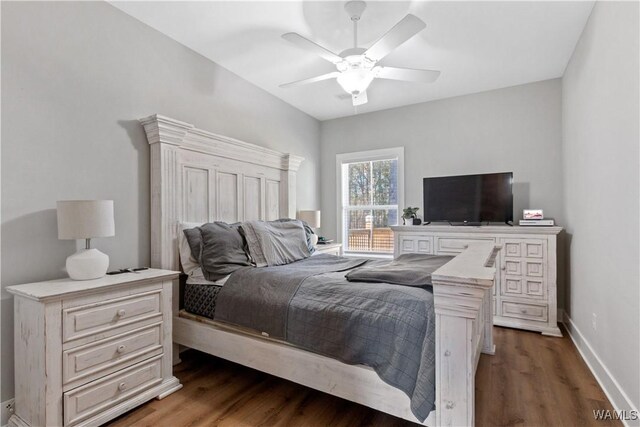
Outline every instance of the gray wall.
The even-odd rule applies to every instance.
[[[23,3],[2,2],[2,213],[2,286],[61,277],[65,258],[75,250],[75,242],[57,240],[55,200],[74,198],[106,198],[115,200],[116,237],[95,240],[95,245],[111,256],[111,268],[148,265],[150,256],[149,205],[149,149],[144,133],[136,119],[155,113],[159,113],[190,122],[203,129],[305,157],[298,179],[298,207],[310,209],[319,207],[318,169],[320,126],[319,122],[106,3],[87,2]],[[0,401],[12,397],[12,350],[11,299],[4,299],[2,307],[2,386]]]
[[[336,237],[336,197],[335,168],[336,154],[340,153],[399,146],[405,146],[405,205],[422,207],[422,177],[432,176],[514,171],[514,218],[521,218],[523,208],[544,208],[545,216],[554,217],[563,225],[561,155],[561,83],[559,78],[530,84],[343,118],[322,122],[321,157],[322,232],[328,236]]]
[[[565,205],[570,265],[566,309],[574,324],[636,408],[640,408],[640,361],[639,332],[640,328],[639,229],[639,101],[639,44],[638,3],[597,2],[564,75],[563,82],[563,160]],[[597,330],[592,329],[592,313],[597,315]],[[621,409],[631,409],[617,399]]]

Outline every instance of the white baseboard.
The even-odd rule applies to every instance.
[[[0,408],[0,426],[7,426],[9,417],[11,416],[12,412],[11,408],[13,407],[14,399],[10,399],[0,403],[1,407]]]
[[[586,339],[566,312],[564,312],[562,319],[567,331],[574,344],[578,350],[581,356],[591,371],[600,386],[616,411],[624,410],[628,413],[634,412],[638,414],[638,408],[634,407],[631,401],[620,385]],[[629,427],[634,426],[640,426],[640,420],[637,419],[632,421],[626,420],[621,420],[625,426]]]

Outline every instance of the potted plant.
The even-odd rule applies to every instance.
[[[417,211],[420,209],[417,207],[408,207],[403,209],[403,216],[402,214],[403,221],[403,225],[407,225],[406,224],[405,220],[410,219],[412,220],[411,224],[414,225],[419,225],[421,224],[421,220],[417,218]]]

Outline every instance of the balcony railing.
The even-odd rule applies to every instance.
[[[348,245],[346,251],[361,252],[393,253],[394,248],[393,233],[390,228],[364,228],[362,229],[352,229],[348,230]]]

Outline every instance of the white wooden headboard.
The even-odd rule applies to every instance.
[[[206,222],[217,221],[234,222],[254,219],[271,220],[283,217],[296,218],[296,173],[304,158],[295,155],[282,153],[259,146],[198,129],[191,124],[156,114],[140,120],[145,130],[150,147],[151,191],[151,267],[175,270],[179,269],[177,241],[178,222]]]

